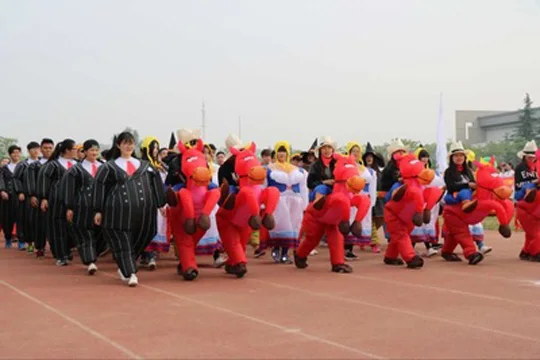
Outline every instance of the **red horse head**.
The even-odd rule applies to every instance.
[[[252,142],[248,148],[238,149],[232,147],[228,150],[235,156],[235,172],[239,178],[239,186],[250,185],[260,185],[264,183],[267,175],[266,169],[261,165],[255,153],[256,151],[256,145]]]
[[[188,149],[183,143],[179,142],[178,147],[182,155],[182,161],[181,168],[187,179],[188,184],[192,183],[198,186],[208,186],[211,180],[212,176],[210,169],[208,167],[207,161],[202,151],[204,146],[202,139],[198,139],[196,145]]]
[[[429,185],[433,180],[435,176],[435,172],[433,170],[426,168],[424,163],[419,160],[412,154],[405,154],[403,155],[398,155],[396,159],[398,163],[400,174],[403,179],[404,183],[410,185],[414,184],[425,185]]]
[[[476,179],[477,183],[476,196],[479,200],[486,200],[495,199],[504,200],[509,199],[512,193],[512,189],[504,184],[504,180],[498,176],[498,173],[494,165],[494,158],[492,158],[489,163],[474,162],[477,168]]]
[[[334,190],[339,190],[341,186],[342,189],[355,194],[360,193],[364,188],[366,183],[365,179],[361,178],[359,172],[358,164],[353,156],[345,156],[335,153],[333,156],[336,161],[335,167],[333,173],[336,184]]]

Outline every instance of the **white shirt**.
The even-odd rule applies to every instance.
[[[140,163],[141,164],[139,160],[132,157],[128,158],[130,159],[127,159],[120,157],[115,160],[115,162],[116,164],[127,173],[127,162],[130,161],[134,166],[136,170],[140,167]]]
[[[45,158],[40,158],[39,161],[42,165],[43,164],[47,162],[49,160]]]
[[[98,168],[102,165],[102,163],[97,161],[93,162],[91,162],[85,159],[82,163],[83,168],[91,175],[93,176],[94,175],[92,171],[93,165],[93,164],[97,165],[97,169]]]
[[[9,162],[11,163],[9,163],[6,165],[8,169],[9,169],[11,173],[14,173],[15,167],[18,165],[13,163]]]
[[[70,169],[68,167],[68,163],[71,163],[71,166],[75,165],[75,161],[71,159],[67,159],[62,157],[59,157],[58,160],[62,166],[66,169]]]

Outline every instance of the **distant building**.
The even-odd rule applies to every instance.
[[[515,131],[519,123],[519,118],[522,112],[521,110],[517,111],[461,111],[456,111],[455,123],[456,129],[456,140],[461,141],[465,146],[478,145],[484,144],[490,142],[496,142],[504,140],[507,135],[512,135]],[[535,117],[540,117],[540,107],[532,108],[532,115]]]

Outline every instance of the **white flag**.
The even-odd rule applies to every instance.
[[[436,152],[437,172],[440,176],[448,166],[447,161],[447,151],[445,131],[444,123],[443,119],[442,92],[440,95],[439,114],[438,113],[437,135]]]

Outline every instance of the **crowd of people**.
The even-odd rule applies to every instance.
[[[20,146],[12,145],[8,150],[9,157],[0,168],[1,224],[7,249],[16,243],[19,250],[34,253],[38,259],[44,259],[47,243],[57,266],[66,266],[72,262],[75,248],[89,275],[96,274],[99,258],[112,251],[120,279],[130,286],[138,285],[137,271],[139,266],[155,271],[160,254],[170,252],[171,243],[179,260],[178,273],[190,281],[199,275],[196,265],[190,265],[195,255],[212,255],[214,265],[240,277],[246,273],[245,260],[236,265],[230,258],[237,255],[231,246],[231,232],[224,222],[237,222],[233,216],[227,219],[221,214],[229,210],[231,199],[248,180],[256,186],[257,196],[268,198],[259,209],[263,224],[252,216],[245,225],[255,258],[264,257],[268,250],[276,263],[304,266],[307,262],[295,253],[308,230],[304,219],[307,208],[331,193],[338,184],[335,175],[338,147],[331,137],[321,136],[306,152],[292,153],[289,142],[279,140],[273,148],[258,151],[257,163],[264,167],[263,177],[239,170],[238,159],[241,155],[246,162],[254,160],[241,154],[246,149],[255,151],[255,146],[230,135],[225,142],[227,152],[217,151],[213,144],[204,143],[198,131],[181,129],[169,147],[162,147],[157,138],[147,136],[137,150],[134,135],[126,131],[117,135],[111,149],[101,149],[97,141],[90,139],[78,144],[70,138],[56,143],[48,138],[27,144],[25,160]],[[342,237],[343,261],[331,259],[334,272],[349,272],[353,269],[343,262],[357,260],[356,250],[381,253],[380,228],[388,241],[392,241],[385,225],[385,206],[399,190],[404,180],[400,171],[400,158],[410,153],[427,168],[431,167],[430,155],[424,148],[410,149],[397,138],[388,147],[386,157],[376,152],[369,142],[365,148],[354,140],[346,144],[343,156],[354,160],[358,175],[363,179],[361,193],[369,199],[369,210],[361,220],[361,231],[345,231]],[[464,213],[471,213],[476,207],[475,154],[458,142],[451,145],[448,154],[448,167],[444,174],[437,174],[425,187],[436,187],[444,190],[444,197],[432,208],[429,220],[415,226],[410,234],[411,244],[422,243],[425,248],[424,258],[440,254],[445,231],[440,219],[443,206],[459,206]],[[513,180],[515,202],[535,202],[537,181],[536,160],[537,145],[532,140],[518,155],[520,162],[514,170],[510,164],[499,164],[499,176]],[[475,265],[492,249],[484,243],[484,230],[481,222],[468,227],[478,250],[466,258]],[[540,250],[529,238],[519,257],[524,260],[540,261]],[[175,230],[175,222],[180,222],[179,207],[184,210],[192,206],[195,217],[182,220],[181,229]],[[199,149],[204,158],[205,173],[198,167],[190,168],[190,161],[196,162]],[[448,261],[457,261],[457,254],[442,251],[441,256]],[[174,238],[179,232],[190,237],[191,245]],[[273,189],[276,196],[274,205],[263,189]],[[187,190],[192,194],[192,204],[179,195]],[[220,193],[214,204],[207,201],[215,191]],[[352,225],[356,209],[351,207],[350,217]],[[321,246],[326,246],[326,236],[321,235]],[[386,256],[385,264],[397,265]],[[319,253],[313,248],[311,256]]]

